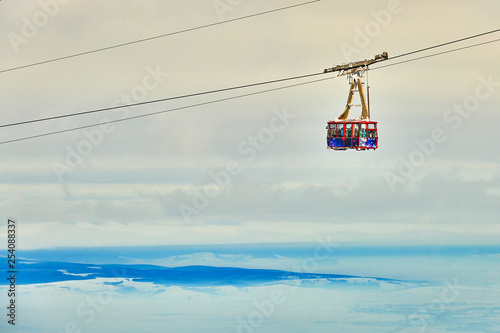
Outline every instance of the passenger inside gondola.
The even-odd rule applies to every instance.
[[[361,137],[365,138],[366,136],[366,124],[361,124]]]

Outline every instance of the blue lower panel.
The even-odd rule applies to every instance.
[[[379,139],[375,138],[368,138],[368,146],[369,148],[373,148],[377,147],[377,140]]]
[[[340,138],[329,138],[327,141],[329,147],[332,148],[366,148],[364,149],[373,148],[377,148],[377,138],[348,138],[344,139]]]
[[[377,146],[377,138],[360,138],[359,141],[359,147],[362,148],[376,148]]]
[[[343,138],[330,138],[329,145],[330,147],[335,148],[340,148],[344,147],[344,143],[342,139]]]

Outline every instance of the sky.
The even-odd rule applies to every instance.
[[[383,66],[498,38],[498,33],[373,66],[369,72],[371,118],[379,123],[379,149],[370,152],[326,150],[326,122],[334,119],[344,110],[349,85],[346,78],[328,75],[96,113],[82,116],[1,128],[1,141],[210,102],[201,106],[19,142],[0,144],[0,221],[3,226],[10,217],[18,221],[18,245],[24,249],[67,247],[317,242],[322,236],[340,243],[367,244],[496,244],[500,235],[498,220],[500,192],[499,156],[497,148],[500,94],[500,71],[497,66],[499,42],[387,67]],[[390,57],[498,28],[499,1],[422,1],[400,0],[336,2],[192,0],[177,1],[25,1],[0,1],[0,76],[1,124],[12,123],[321,72],[326,68],[352,61],[368,59],[387,51]],[[206,25],[202,28],[90,54],[14,70],[7,69]],[[213,101],[325,78],[331,79],[219,102]],[[6,232],[0,234],[0,242],[6,242]],[[238,18],[269,11],[263,15]]]

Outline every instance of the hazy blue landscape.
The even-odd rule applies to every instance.
[[[240,245],[151,247],[85,248],[25,251],[18,267],[19,307],[18,311],[19,329],[24,332],[167,332],[171,331],[196,332],[427,332],[494,332],[500,330],[500,291],[498,287],[500,276],[500,248],[494,246],[400,247],[366,247],[340,246],[319,248],[316,244]],[[5,279],[0,289],[7,288]],[[2,322],[0,327],[6,328],[6,323]]]

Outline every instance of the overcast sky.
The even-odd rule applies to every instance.
[[[257,242],[313,242],[326,235],[336,242],[375,243],[478,244],[499,242],[500,184],[498,144],[500,91],[499,42],[380,69],[373,65],[369,77],[372,120],[379,121],[379,150],[335,152],[326,149],[325,124],[343,112],[349,86],[346,77],[335,78],[335,74],[82,116],[0,129],[2,141],[211,101],[324,78],[332,79],[114,124],[13,143],[0,145],[0,208],[2,224],[11,216],[19,221],[19,245],[26,249],[65,246],[154,245]],[[325,68],[351,61],[369,59],[384,51],[393,56],[498,28],[499,1],[333,1],[323,0],[288,9],[73,58],[0,73],[1,124],[4,124],[320,72]],[[0,2],[0,71],[19,66],[242,17],[301,3],[297,1],[226,0],[140,1],[5,1]],[[421,56],[500,38],[498,33],[416,55]],[[413,59],[406,56],[383,65]]]

